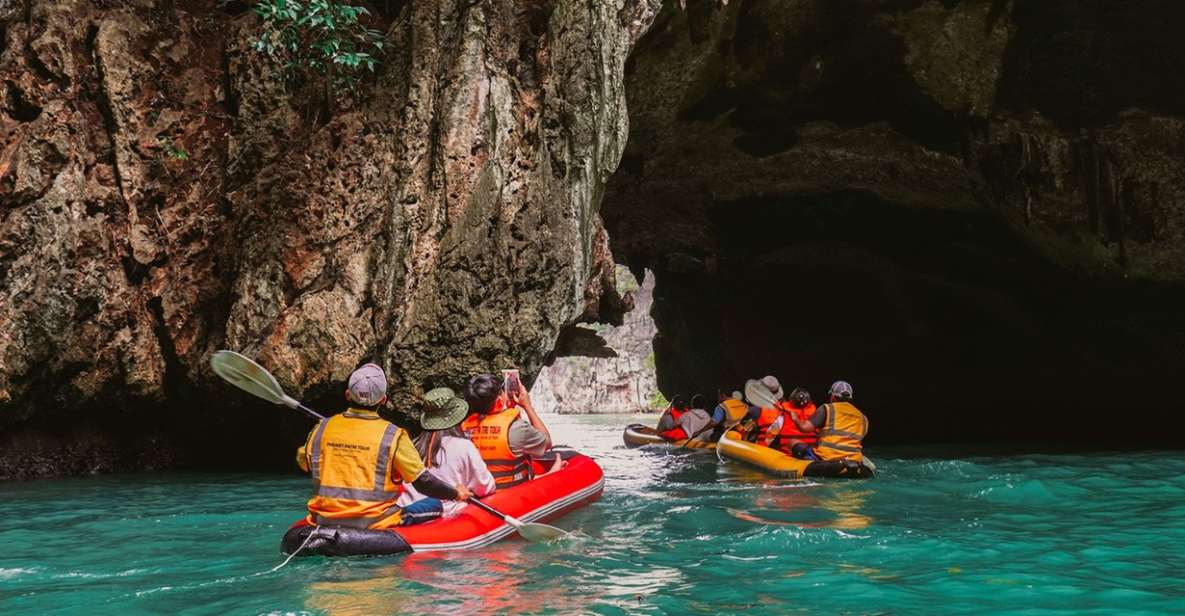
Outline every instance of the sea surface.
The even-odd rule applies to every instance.
[[[554,523],[580,535],[553,546],[529,544],[516,538],[476,552],[365,559],[297,558],[280,570],[279,540],[287,526],[301,515],[309,480],[298,475],[234,474],[140,474],[0,484],[0,614],[103,613],[216,614],[706,614],[729,613],[903,614],[998,613],[1185,613],[1185,453],[957,457],[960,450],[870,450],[881,472],[871,481],[792,481],[771,479],[734,462],[719,463],[712,453],[672,453],[623,449],[620,429],[635,418],[620,416],[546,416],[556,439],[596,456],[607,473],[603,499]]]

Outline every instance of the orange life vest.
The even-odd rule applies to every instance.
[[[379,529],[398,526],[402,523],[401,510],[395,503],[402,491],[403,482],[394,466],[394,454],[402,429],[380,418],[377,414],[351,410],[320,422],[311,435],[307,446],[309,467],[314,485],[314,494],[308,502],[309,519],[310,523]]]
[[[495,481],[498,489],[502,489],[520,484],[534,477],[529,458],[525,455],[514,455],[509,444],[510,425],[519,418],[521,410],[518,406],[499,409],[497,405],[491,413],[470,415],[462,424],[462,429],[467,432],[470,438],[480,453]]]
[[[761,408],[760,413],[756,421],[756,427],[754,431],[755,438],[755,442],[768,447],[772,446],[777,435],[772,436],[768,434],[770,427],[775,423],[782,413],[780,406],[781,402],[775,402],[775,407],[765,407]]]
[[[783,422],[780,433],[781,440],[787,450],[789,447],[789,439],[794,439],[812,446],[817,442],[818,432],[807,433],[800,430],[796,424],[787,417]],[[817,407],[814,403],[809,403],[803,408],[797,407],[790,403],[785,402],[780,405],[785,414],[792,414],[801,421],[808,421],[815,412]]]
[[[847,402],[836,402],[823,405],[826,412],[826,424],[820,431],[815,450],[817,456],[822,460],[851,459],[862,462],[862,441],[868,430],[868,418],[853,405]]]
[[[673,407],[669,409],[669,411],[673,424],[676,426],[666,431],[659,432],[659,435],[670,440],[684,440],[689,437],[681,427],[677,425],[682,416],[689,409],[680,409]]]

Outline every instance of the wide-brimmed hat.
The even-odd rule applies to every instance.
[[[759,407],[772,407],[777,402],[782,400],[784,393],[776,378],[771,376],[758,380],[750,380],[746,382],[744,390],[745,396],[749,403]]]
[[[760,380],[760,383],[772,394],[775,399],[780,400],[784,399],[784,391],[778,379],[771,375],[767,375]]]
[[[424,403],[420,423],[425,430],[441,430],[453,427],[463,421],[469,413],[469,404],[451,389],[446,387],[439,387],[425,393],[423,397]]]

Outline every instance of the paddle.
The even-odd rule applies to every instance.
[[[529,541],[537,542],[542,541],[550,541],[569,536],[568,532],[553,526],[537,523],[526,523],[506,514],[502,513],[475,497],[469,499],[468,502],[503,520],[515,529],[521,537]]]
[[[220,350],[211,357],[211,366],[218,375],[231,384],[267,401],[299,410],[320,421],[326,418],[285,394],[272,374],[247,357],[232,351]],[[505,521],[517,530],[521,536],[530,541],[545,541],[567,536],[567,531],[544,524],[525,523],[498,511],[475,498],[470,498],[470,502]]]
[[[777,405],[777,400],[773,394],[763,385],[759,381],[753,380],[748,380],[745,386],[745,395],[751,404],[763,408],[773,408]],[[780,428],[780,422],[776,422],[767,429],[767,434],[764,435],[764,443],[760,443],[768,446],[773,440],[773,435],[769,432],[773,432]]]
[[[210,360],[213,371],[229,383],[264,400],[298,410],[319,421],[324,420],[324,416],[305,406],[298,401],[286,395],[272,374],[252,360],[238,353],[227,350],[221,350],[214,353]]]
[[[713,423],[710,423],[698,431],[687,438],[679,447],[679,449],[687,448],[690,443],[696,438],[709,430],[714,428],[717,425]]]

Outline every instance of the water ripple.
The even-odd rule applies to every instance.
[[[875,453],[882,474],[867,482],[778,480],[735,463],[718,463],[713,453],[630,450],[620,446],[620,428],[636,418],[610,417],[549,417],[554,436],[596,456],[607,472],[603,500],[555,523],[578,532],[574,539],[549,546],[507,541],[477,553],[420,554],[388,559],[298,559],[276,572],[279,535],[300,513],[308,480],[295,476],[223,475],[134,475],[0,485],[7,515],[0,517],[0,609],[5,613],[237,613],[276,614],[475,613],[716,614],[758,609],[773,613],[803,612],[898,613],[923,612],[1162,613],[1179,611],[1185,597],[1185,456],[1174,454],[1082,455],[948,459]]]

